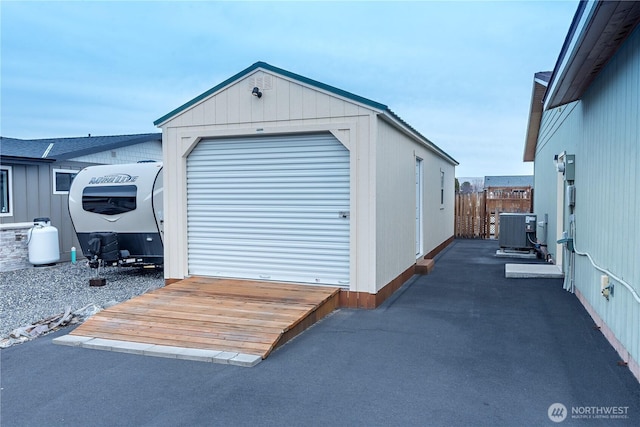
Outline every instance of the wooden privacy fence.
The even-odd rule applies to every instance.
[[[456,194],[455,205],[455,236],[461,238],[499,238],[499,213],[531,213],[533,206],[533,189],[529,187],[506,188],[498,187],[491,187],[482,192],[461,194]]]
[[[455,236],[463,238],[485,238],[487,233],[486,226],[486,205],[485,203],[486,193],[466,193],[468,194],[457,193],[455,200]]]

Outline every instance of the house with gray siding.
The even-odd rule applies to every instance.
[[[640,232],[638,216],[640,201],[638,187],[640,183],[640,55],[640,3],[619,1],[580,2],[553,72],[536,73],[534,78],[530,114],[523,160],[533,162],[536,193],[533,209],[539,218],[547,217],[546,230],[550,257],[564,272],[564,289],[575,294],[636,377],[640,380]]]
[[[436,254],[452,241],[454,233],[454,185],[456,160],[391,111],[386,105],[259,61],[155,121],[163,135],[165,282],[170,283],[192,276],[217,277],[339,286],[343,306],[374,308],[413,275],[417,261]]]
[[[27,245],[28,231],[33,225],[33,219],[45,217],[50,218],[52,226],[57,227],[60,249],[61,261],[69,261],[71,247],[79,248],[68,210],[68,190],[75,174],[83,168],[91,165],[129,163],[141,160],[162,161],[161,133],[109,136],[91,136],[75,138],[59,138],[30,140],[0,137],[0,271],[12,270],[29,267]]]

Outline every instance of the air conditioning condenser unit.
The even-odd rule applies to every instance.
[[[536,215],[527,213],[501,213],[499,216],[499,243],[501,248],[509,249],[524,250],[532,249],[536,241],[536,229],[537,219]]]

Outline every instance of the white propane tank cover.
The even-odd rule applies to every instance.
[[[58,238],[58,229],[52,226],[51,227],[49,218],[36,218],[34,221],[34,226],[30,229],[29,234],[28,248],[29,262],[34,265],[42,265],[51,264],[59,261],[60,257]]]

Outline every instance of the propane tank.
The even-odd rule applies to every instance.
[[[34,226],[29,230],[28,247],[29,262],[34,265],[42,265],[51,264],[57,262],[60,258],[58,238],[58,231],[55,227],[51,226],[49,218],[36,218],[34,221]]]

